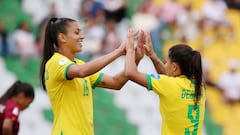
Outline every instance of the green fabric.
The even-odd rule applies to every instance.
[[[147,85],[148,90],[152,90],[152,86],[151,77],[149,74],[146,74],[148,84]]]
[[[98,78],[94,84],[93,84],[92,88],[94,89],[99,83],[104,74],[102,73],[101,72]]]

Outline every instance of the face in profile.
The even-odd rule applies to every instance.
[[[26,110],[24,109],[28,108],[28,106],[32,103],[33,99],[32,97],[28,97],[24,95],[26,94],[22,93],[19,93],[17,97],[17,102],[21,108],[21,110]]]
[[[172,74],[172,63],[169,57],[166,57],[165,61],[165,65],[164,65],[166,73],[168,76],[172,76],[173,72]]]
[[[33,99],[29,97],[26,97],[22,105],[22,110],[26,110],[24,109],[28,108],[28,106],[32,103]]]
[[[82,51],[83,41],[84,37],[82,32],[80,28],[78,23],[74,21],[72,22],[68,22],[68,27],[66,31],[65,38],[66,36],[66,43],[68,46],[68,47],[72,53],[77,53]]]

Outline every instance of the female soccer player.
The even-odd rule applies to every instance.
[[[19,130],[19,120],[18,120],[20,112],[27,108],[32,102],[34,98],[34,91],[33,87],[29,84],[27,83],[23,83],[19,81],[16,81],[0,98],[0,135],[17,135]]]
[[[46,29],[43,56],[40,73],[43,88],[46,90],[50,100],[54,115],[54,119],[52,131],[52,135],[94,135],[93,116],[93,112],[92,89],[95,87],[99,87],[119,90],[128,80],[125,76],[123,71],[113,76],[111,76],[98,72],[108,64],[120,56],[125,55],[126,51],[125,48],[126,42],[123,42],[117,49],[106,55],[86,63],[79,59],[75,58],[75,54],[81,52],[82,48],[82,44],[84,37],[78,24],[75,20],[68,18],[51,18],[48,23]],[[135,51],[137,56],[136,63],[138,63],[144,54],[140,48]],[[143,38],[139,40],[139,44],[144,43]]]
[[[204,90],[202,86],[202,73],[201,56],[199,52],[194,50],[190,47],[188,45],[180,44],[174,46],[169,50],[167,58],[165,63],[158,59],[152,48],[152,44],[151,42],[149,33],[146,34],[145,54],[149,56],[153,62],[157,71],[160,74],[145,74],[138,71],[135,63],[134,42],[134,38],[133,36],[134,30],[130,29],[128,32],[128,39],[126,47],[125,75],[131,80],[145,87],[149,90],[152,90],[159,95],[160,101],[160,110],[162,117],[162,135],[201,135],[202,131],[202,127],[204,118],[205,104],[205,100],[206,98]]]

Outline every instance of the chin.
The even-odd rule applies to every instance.
[[[82,52],[82,49],[79,49],[75,51],[78,53]]]

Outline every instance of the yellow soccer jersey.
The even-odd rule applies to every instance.
[[[202,95],[199,103],[196,108],[194,105],[194,83],[192,82],[184,76],[174,77],[169,77],[165,75],[149,74],[147,75],[148,85],[148,90],[152,90],[158,94],[160,99],[160,112],[162,116],[162,135],[202,135],[202,128],[204,119],[205,105],[206,96],[205,94],[205,90],[202,91]]]
[[[54,115],[54,119],[52,131],[52,135],[94,135],[93,116],[92,88],[96,86],[103,74],[99,72],[87,77],[83,78],[75,78],[71,79],[66,77],[66,73],[68,69],[71,65],[76,63],[80,65],[84,64],[84,62],[76,58],[74,63],[66,57],[58,53],[54,53],[54,54],[46,64],[45,73],[45,82],[48,95],[50,100]]]

